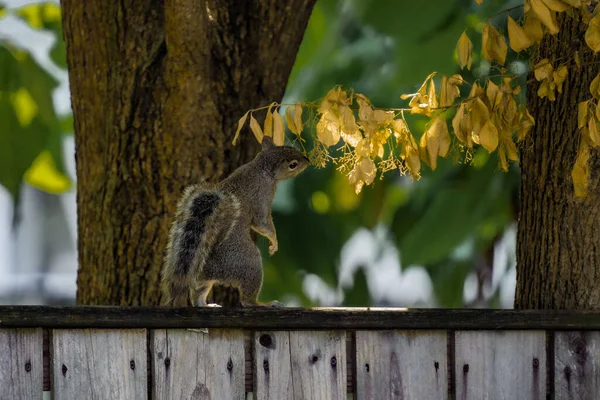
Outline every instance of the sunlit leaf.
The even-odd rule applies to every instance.
[[[466,34],[466,32],[463,32],[459,39],[457,43],[457,53],[460,67],[463,69],[466,67],[469,71],[471,69],[472,59],[472,42]]]
[[[597,13],[591,20],[587,29],[585,33],[585,40],[587,45],[591,49],[596,53],[600,50],[600,13]]]
[[[275,110],[273,114],[273,141],[276,146],[284,146],[284,139],[285,133],[284,126],[284,122],[282,117],[278,110]]]
[[[496,149],[498,145],[498,131],[496,127],[491,120],[488,120],[481,130],[479,134],[480,144],[490,153]]]
[[[520,26],[509,16],[508,19],[508,33],[510,46],[515,52],[520,52],[530,47],[533,42],[531,38],[528,37],[524,29]]]
[[[504,66],[508,49],[504,35],[500,34],[493,25],[486,24],[483,29],[482,40],[482,50],[485,58],[490,61],[495,61]]]
[[[255,137],[259,143],[262,143],[262,140],[264,135],[260,126],[257,121],[251,113],[250,115],[250,127]]]
[[[540,43],[544,34],[541,22],[538,18],[533,15],[528,15],[525,20],[523,28],[526,36],[535,42]]]
[[[239,136],[239,134],[248,117],[249,111],[247,111],[240,119],[238,122],[237,128],[235,133],[233,141],[232,140],[233,145],[235,145]]]
[[[556,20],[555,12],[550,10],[545,3],[541,0],[529,0],[529,3],[540,21],[546,26],[550,34],[554,34],[558,33],[559,29]]]
[[[581,140],[576,160],[571,173],[574,189],[575,196],[578,198],[585,198],[588,193],[589,167],[590,148],[586,140]]]
[[[37,188],[53,194],[60,194],[68,191],[71,187],[71,180],[57,169],[54,161],[49,151],[42,151],[34,161],[30,168],[24,173],[24,180],[29,184]]]

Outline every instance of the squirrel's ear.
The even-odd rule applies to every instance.
[[[273,141],[271,137],[264,135],[262,141],[262,146],[263,150],[267,150],[274,146],[274,145]]]

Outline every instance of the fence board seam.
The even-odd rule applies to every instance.
[[[447,359],[448,381],[448,400],[456,400],[455,391],[456,386],[455,383],[456,376],[455,365],[455,330],[447,330]]]
[[[555,343],[555,338],[554,331],[547,330],[546,333],[546,359],[547,363],[546,367],[547,371],[547,383],[546,381],[547,388],[548,400],[555,400],[555,384],[554,386],[555,378],[555,351],[554,347]]]

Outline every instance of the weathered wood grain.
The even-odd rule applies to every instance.
[[[464,400],[493,399],[522,399],[541,400],[546,398],[546,336],[544,331],[518,331],[496,332],[474,331],[468,332],[460,331],[455,333],[455,359],[456,399]]]
[[[0,306],[0,328],[22,328],[31,327],[54,328],[134,328],[157,329],[188,328],[222,328],[268,330],[293,330],[300,329],[321,330],[342,329],[353,330],[398,329],[483,330],[543,330],[600,330],[600,311],[566,310],[508,310],[486,309],[406,309],[384,308],[315,308],[311,309],[293,308],[270,309],[266,308],[192,308],[79,306],[73,307],[34,306]]]
[[[147,386],[146,331],[142,329],[134,330],[89,330],[54,330],[52,334],[52,389],[55,394],[56,398],[77,400],[81,399],[108,400],[118,399],[123,400],[146,400],[148,395]]]
[[[356,331],[357,399],[401,399],[440,400],[448,398],[447,343],[447,333],[442,331]]]
[[[152,332],[153,397],[157,400],[201,399],[245,399],[245,369],[244,332],[237,330],[226,330],[210,329],[208,333],[184,330],[156,330]]]
[[[597,400],[600,396],[600,332],[555,332],[555,343],[554,347],[555,355],[555,400],[569,399],[586,400]]]
[[[346,333],[342,331],[300,331],[280,332],[256,332],[254,346],[255,399],[295,399],[302,400],[325,399],[346,399]]]
[[[42,346],[42,329],[0,329],[0,400],[25,399],[42,399],[43,391],[43,369]]]

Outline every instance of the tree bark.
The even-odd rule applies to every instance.
[[[521,166],[521,188],[517,243],[517,283],[515,301],[515,308],[556,309],[596,309],[600,307],[600,158],[597,151],[592,150],[590,165],[589,194],[584,202],[575,198],[571,173],[576,158],[580,137],[577,127],[578,117],[578,103],[592,98],[588,87],[600,70],[599,63],[600,57],[594,56],[584,41],[585,25],[579,21],[563,16],[560,20],[560,32],[555,36],[548,35],[541,43],[534,57],[534,64],[545,58],[549,59],[555,67],[568,62],[568,76],[563,86],[563,94],[558,93],[554,102],[537,97],[538,84],[531,73],[529,79],[535,82],[528,85],[527,105],[536,122],[522,153]],[[581,55],[583,67],[579,72],[573,62],[576,50]]]
[[[93,305],[154,305],[160,303],[159,274],[168,232],[180,193],[185,185],[203,180],[220,181],[240,165],[252,159],[260,147],[252,136],[244,134],[236,148],[231,143],[238,120],[248,109],[281,99],[315,0],[254,0],[250,1],[150,0],[94,1],[62,0],[62,9],[74,122],[77,170],[78,256],[77,303]]]

